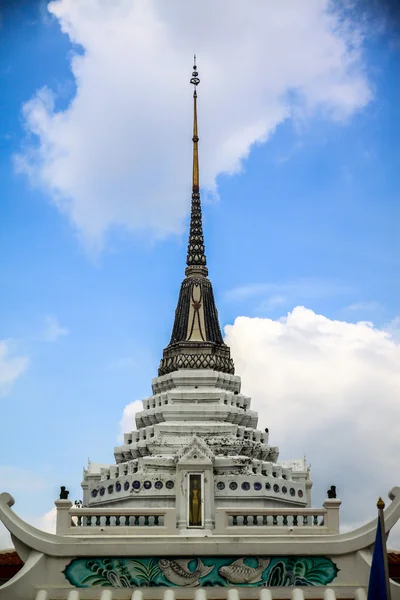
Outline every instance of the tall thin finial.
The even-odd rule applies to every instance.
[[[206,262],[202,224],[202,217],[200,197],[199,176],[198,143],[199,142],[197,120],[197,87],[200,82],[196,64],[196,55],[194,55],[194,62],[192,75],[190,82],[194,87],[193,99],[194,103],[193,124],[193,160],[192,183],[192,196],[191,215],[186,275],[200,275],[207,276],[208,270],[206,266]]]
[[[194,111],[193,134],[193,170],[192,191],[199,191],[199,176],[198,153],[198,143],[199,139],[198,137],[197,116],[197,86],[200,82],[197,69],[196,62],[196,55],[194,55],[194,62],[192,76],[190,82],[194,87],[194,91],[193,95],[194,101]]]

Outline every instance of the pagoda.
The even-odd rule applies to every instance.
[[[25,566],[0,588],[0,600],[225,600],[301,600],[366,600],[376,525],[376,519],[353,531],[340,534],[339,509],[341,504],[332,485],[322,508],[311,507],[312,480],[304,459],[279,462],[279,449],[269,444],[269,430],[257,430],[258,414],[251,409],[251,399],[241,392],[241,378],[236,374],[229,348],[223,340],[205,253],[199,178],[197,103],[197,87],[200,82],[195,61],[190,81],[193,86],[193,164],[190,227],[185,276],[182,282],[169,343],[163,351],[157,377],[152,382],[152,395],[143,401],[143,409],[135,415],[137,428],[124,434],[124,443],[114,449],[115,463],[106,465],[89,464],[82,474],[83,502],[73,505],[64,486],[56,502],[57,522],[56,534],[42,532],[20,519],[12,509],[15,500],[7,493],[0,494],[0,518],[10,532],[16,550]],[[400,516],[400,487],[394,487],[389,494],[391,502],[383,514],[387,535]],[[390,581],[391,600],[400,600],[400,584]]]
[[[279,448],[269,445],[269,432],[257,430],[257,413],[251,410],[251,399],[242,394],[240,377],[236,375],[229,348],[223,340],[211,282],[208,277],[203,231],[199,179],[197,105],[197,87],[200,81],[195,63],[190,81],[193,86],[193,163],[190,226],[185,276],[181,285],[170,342],[163,352],[157,376],[152,383],[153,396],[143,401],[143,410],[136,414],[136,430],[124,433],[124,444],[114,449],[115,465],[89,465],[83,476],[83,505],[92,507],[109,506],[160,506],[175,507],[178,513],[178,528],[183,529],[198,528],[212,530],[215,509],[220,506],[261,508],[269,506],[292,507],[311,506],[311,481],[304,460],[278,463]],[[190,508],[194,492],[199,503],[195,519]]]

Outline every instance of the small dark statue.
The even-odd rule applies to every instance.
[[[60,499],[68,499],[69,491],[65,489],[67,488],[65,486],[61,486],[60,491]]]
[[[327,495],[329,499],[336,499],[336,488],[335,486],[331,486],[329,490],[327,491]]]

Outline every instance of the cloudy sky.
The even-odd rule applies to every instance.
[[[67,485],[73,499],[79,499],[82,468],[88,461],[111,462],[120,431],[131,428],[138,400],[149,396],[163,347],[168,343],[179,286],[184,272],[190,191],[192,92],[189,85],[193,52],[197,53],[201,82],[199,91],[200,165],[207,255],[221,322],[244,387],[283,460],[305,456],[312,469],[314,504],[320,505],[330,484],[338,486],[344,530],[374,518],[376,500],[400,482],[400,332],[399,85],[400,41],[393,14],[365,1],[346,3],[323,0],[251,0],[190,1],[178,0],[59,0],[52,2],[16,2],[0,16],[0,187],[1,191],[0,490],[13,493],[19,515],[46,528],[51,527],[53,502],[61,485]],[[10,542],[0,531],[0,546]],[[400,547],[398,531],[390,541]]]

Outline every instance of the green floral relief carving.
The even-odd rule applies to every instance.
[[[241,558],[225,557],[173,558],[144,557],[136,558],[99,558],[75,559],[70,562],[64,571],[65,577],[73,586],[81,588],[98,586],[105,587],[138,587],[161,586],[167,587],[220,586],[282,587],[297,586],[324,586],[332,582],[338,572],[338,568],[330,558],[316,556],[314,557],[245,557]]]

